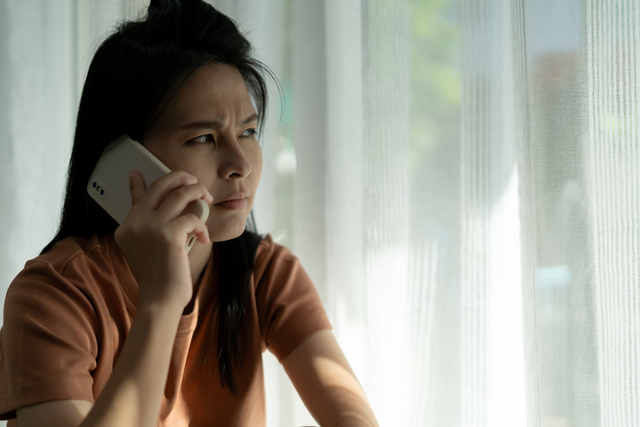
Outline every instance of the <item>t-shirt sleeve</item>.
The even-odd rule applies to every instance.
[[[260,244],[257,254],[254,275],[256,290],[256,302],[258,310],[263,345],[271,351],[280,362],[297,346],[309,337],[320,331],[332,328],[316,288],[296,257],[284,246],[274,243],[271,236],[267,236]]]
[[[27,263],[24,270],[18,275],[9,288],[5,301],[4,320],[0,337],[0,419],[15,418],[15,409],[52,400],[77,399],[94,401],[92,388],[93,384],[91,373],[95,368],[98,349],[96,331],[100,330],[94,307],[83,290],[72,284],[83,277],[82,266],[59,272],[48,261],[34,260]]]

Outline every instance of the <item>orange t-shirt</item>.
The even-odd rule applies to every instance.
[[[136,311],[138,287],[122,252],[111,235],[87,238],[72,237],[62,240],[46,253],[28,262],[10,286],[5,300],[4,321],[0,337],[0,419],[13,419],[8,425],[15,425],[15,409],[43,402],[67,399],[80,399],[95,402],[110,376],[131,326]],[[158,426],[260,426],[266,423],[262,354],[267,348],[281,361],[298,345],[313,334],[331,327],[316,290],[295,256],[268,236],[258,246],[245,325],[242,363],[233,370],[238,393],[234,396],[221,385],[218,374],[214,317],[217,309],[215,302],[216,268],[215,248],[205,269],[192,312],[182,317],[177,331]]]

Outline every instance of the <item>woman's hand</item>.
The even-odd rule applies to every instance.
[[[205,224],[193,214],[180,215],[189,203],[201,198],[208,204],[212,203],[213,198],[204,186],[197,184],[197,177],[182,171],[174,171],[156,180],[145,191],[145,183],[141,174],[135,170],[130,175],[130,188],[132,199],[132,207],[128,215],[115,232],[115,240],[124,252],[132,272],[140,288],[139,305],[152,304],[172,305],[182,311],[192,298],[193,286],[186,248],[188,236],[195,233],[199,242],[209,243],[208,229]]]

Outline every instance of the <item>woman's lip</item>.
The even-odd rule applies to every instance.
[[[236,210],[245,208],[247,205],[247,198],[242,198],[238,199],[233,199],[218,203],[214,205],[215,207],[227,210]]]
[[[248,198],[248,194],[244,191],[240,191],[225,198],[216,204],[218,204],[223,203],[229,201],[244,199]]]

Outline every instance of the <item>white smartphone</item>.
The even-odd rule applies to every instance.
[[[141,173],[147,186],[170,171],[167,167],[150,152],[139,143],[128,136],[123,135],[112,142],[105,148],[87,183],[87,190],[90,196],[120,225],[132,207],[128,173],[132,170],[136,170]],[[188,204],[184,212],[193,213],[204,222],[208,219],[209,208],[204,200],[199,199]],[[194,234],[188,238],[187,251],[191,249],[196,239]]]

